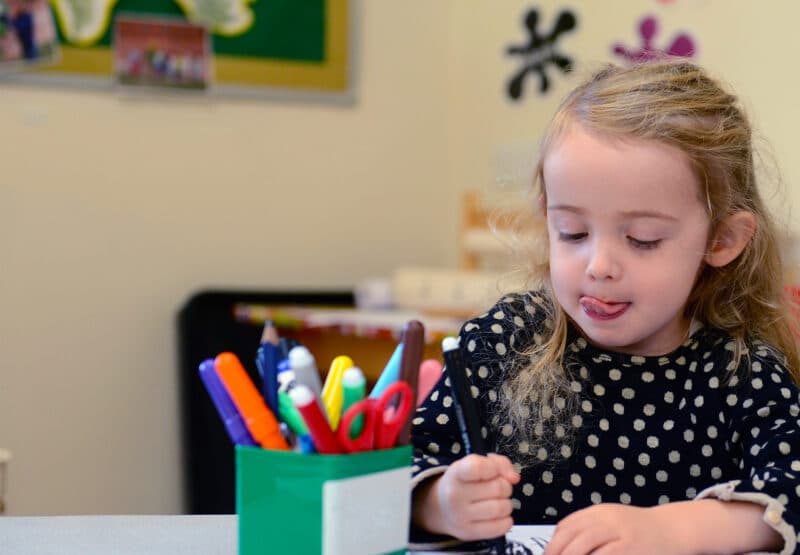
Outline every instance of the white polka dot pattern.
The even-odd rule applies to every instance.
[[[544,415],[567,414],[559,425],[532,426],[532,437],[525,437],[497,410],[509,373],[525,367],[521,353],[547,335],[544,307],[549,302],[538,293],[506,297],[486,314],[467,323],[462,330],[461,343],[473,386],[472,391],[480,405],[489,442],[514,461],[523,478],[512,493],[515,524],[556,522],[568,514],[594,503],[613,502],[646,506],[690,499],[712,485],[741,479],[735,491],[766,493],[786,508],[782,516],[796,531],[800,530],[800,394],[782,364],[783,358],[767,345],[754,341],[750,353],[752,364],[731,375],[732,342],[721,331],[702,327],[672,353],[657,357],[632,356],[601,350],[586,342],[572,326],[569,330],[567,354],[570,371],[565,382],[578,399],[574,404],[560,397],[540,409]],[[414,475],[450,462],[464,455],[449,385],[442,378],[413,418]],[[540,412],[526,408],[524,414],[534,419]]]

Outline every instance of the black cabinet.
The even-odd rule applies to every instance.
[[[198,375],[198,365],[204,360],[225,351],[233,352],[238,356],[256,384],[261,384],[253,361],[262,330],[261,325],[245,321],[236,321],[233,308],[240,303],[288,306],[328,306],[351,307],[355,304],[352,291],[314,292],[290,292],[205,291],[192,296],[181,309],[178,316],[178,349],[180,378],[184,484],[184,505],[186,512],[193,514],[219,514],[235,512],[235,481],[234,450],[221,421]]]

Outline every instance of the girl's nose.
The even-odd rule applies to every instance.
[[[614,246],[606,244],[596,244],[593,249],[588,263],[586,269],[587,276],[594,280],[613,280],[620,277],[621,269],[618,259],[614,252]]]

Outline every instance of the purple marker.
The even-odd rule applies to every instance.
[[[226,431],[235,445],[253,446],[257,445],[244,423],[240,415],[218,375],[215,368],[213,359],[206,359],[199,366],[199,374],[224,424]]]

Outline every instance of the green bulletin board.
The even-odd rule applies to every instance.
[[[112,76],[111,38],[113,33],[113,20],[119,15],[163,16],[203,23],[210,30],[215,61],[215,80],[217,84],[269,89],[273,88],[292,89],[328,93],[344,93],[349,90],[350,24],[350,0],[50,0],[61,44],[61,58],[58,64],[49,67],[46,71],[77,76]]]

